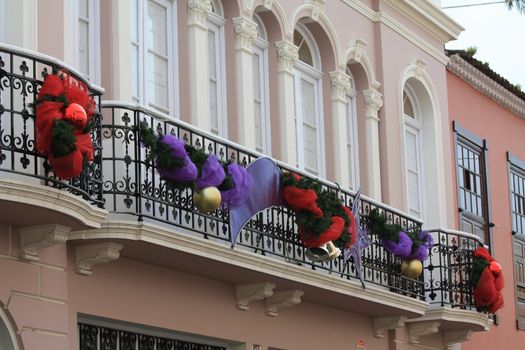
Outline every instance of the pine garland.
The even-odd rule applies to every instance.
[[[473,259],[472,269],[471,276],[471,284],[472,288],[475,288],[478,284],[482,274],[485,269],[489,266],[490,262],[483,258],[474,256]]]
[[[53,124],[52,135],[52,142],[51,149],[53,157],[57,158],[65,156],[72,152],[76,150],[76,138],[75,133],[76,129],[73,124],[66,120],[55,120]]]
[[[413,251],[419,247],[420,245],[424,243],[420,238],[420,234],[421,230],[418,228],[413,228],[407,229],[400,225],[396,223],[393,224],[389,223],[387,217],[379,212],[378,209],[373,209],[366,218],[368,224],[370,228],[370,234],[378,236],[382,240],[388,240],[393,241],[397,243],[399,242],[399,233],[402,231],[406,233],[413,243]]]
[[[343,218],[345,222],[344,230],[334,244],[339,247],[345,247],[352,239],[351,234],[347,233],[347,228],[351,225],[351,221],[343,207],[343,203],[335,191],[330,191],[324,188],[319,181],[305,177],[300,177],[298,180],[293,174],[285,174],[282,178],[282,183],[283,187],[290,186],[294,186],[301,189],[315,191],[317,198],[317,206],[322,210],[323,214],[320,218],[308,210],[301,210],[296,213],[296,221],[297,225],[306,231],[319,237],[324,232],[333,224],[332,216],[337,216]]]

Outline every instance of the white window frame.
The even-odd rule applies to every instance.
[[[6,11],[6,5],[4,0],[0,0],[0,41],[1,43],[5,43],[5,21],[4,14]]]
[[[257,26],[258,32],[259,34],[254,41],[253,50],[253,55],[259,56],[259,90],[261,93],[261,121],[262,143],[262,153],[269,155],[271,154],[271,135],[269,105],[269,78],[268,51],[269,43],[267,39],[267,34],[263,22],[257,14],[252,15]]]
[[[100,30],[100,0],[88,0],[88,10],[90,18],[81,18],[80,15],[79,0],[74,0],[72,8],[73,12],[73,59],[74,65],[83,76],[88,80],[96,84],[100,84],[101,80],[101,67]],[[88,48],[89,72],[82,72],[80,68],[80,63],[79,46],[80,42],[79,38],[80,32],[78,20],[82,20],[88,22],[88,36],[89,34]]]
[[[407,84],[404,90],[411,102],[414,113],[414,119],[404,113],[404,100],[402,99],[401,103],[403,111],[403,124],[402,137],[404,148],[405,179],[406,205],[407,212],[416,217],[424,221],[426,218],[426,207],[425,192],[423,183],[424,175],[424,162],[423,155],[424,151],[422,138],[423,132],[423,125],[421,111],[418,101],[414,93]],[[416,159],[419,171],[418,174],[418,186],[420,206],[420,215],[417,215],[410,207],[410,198],[408,186],[408,176],[409,172],[407,163],[408,161],[406,135],[407,131],[416,137]]]
[[[318,48],[313,38],[307,29],[298,22],[296,29],[302,36],[310,49],[313,62],[313,67],[297,59],[294,64],[294,85],[295,107],[296,140],[297,158],[297,167],[302,170],[308,171],[305,166],[304,140],[303,127],[302,99],[300,91],[301,79],[310,82],[314,87],[314,95],[315,117],[317,125],[317,146],[318,158],[317,162],[318,170],[316,176],[321,177],[325,176],[325,164],[324,149],[325,151],[323,106],[322,99],[322,81],[321,62]]]
[[[207,23],[208,31],[214,33],[216,42],[215,43],[216,71],[218,76],[217,81],[218,81],[216,94],[217,98],[218,132],[218,135],[222,137],[227,137],[228,135],[227,105],[226,94],[226,70],[225,41],[224,26],[226,22],[223,16],[223,11],[222,6],[219,1],[212,1],[214,7],[216,12],[210,13],[207,18]]]
[[[130,41],[130,56],[131,54],[131,46],[137,46],[138,50],[138,65],[137,70],[138,90],[139,96],[132,96],[132,100],[142,105],[153,108],[167,114],[174,119],[179,119],[178,108],[179,110],[179,98],[178,89],[175,89],[176,82],[178,82],[178,65],[177,14],[177,7],[176,0],[137,0],[138,6],[137,12],[138,42]],[[148,1],[152,1],[168,9],[169,16],[167,20],[167,50],[168,54],[167,58],[168,76],[168,107],[159,106],[152,102],[151,96],[148,92],[147,84],[146,71],[149,63],[147,60],[148,54],[147,45],[145,37],[145,17]]]
[[[350,161],[349,168],[349,184],[351,189],[355,191],[360,183],[359,162],[359,151],[357,115],[357,91],[352,88],[347,93],[347,113],[346,118],[347,138],[346,142],[347,146],[351,150],[348,155]],[[352,85],[354,81],[351,75]]]

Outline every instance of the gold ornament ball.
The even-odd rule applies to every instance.
[[[204,213],[208,213],[218,209],[221,203],[221,194],[219,190],[215,187],[206,187],[199,192],[195,192],[193,196],[194,205],[196,206],[198,210]]]
[[[411,259],[409,260],[403,260],[401,264],[401,271],[403,275],[409,278],[414,279],[418,278],[421,274],[423,270],[423,265],[421,261],[417,259]]]

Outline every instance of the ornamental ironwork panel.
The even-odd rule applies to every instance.
[[[32,106],[36,99],[45,77],[49,74],[57,74],[65,68],[54,61],[44,58],[37,54],[32,54],[27,51],[18,51],[11,48],[0,46],[0,170],[2,177],[45,185],[64,190],[81,197],[93,204],[103,208],[102,187],[101,138],[100,109],[92,118],[91,138],[94,146],[94,161],[90,163],[79,177],[69,180],[62,180],[55,176],[46,157],[41,156],[36,152],[35,133],[35,117]],[[100,102],[100,93],[94,90],[90,90],[96,102]],[[84,80],[71,72],[67,72],[78,79]]]
[[[79,335],[79,349],[82,350],[226,350],[226,347],[194,342],[179,340],[174,338],[170,338],[150,335],[144,333],[132,332],[105,327],[86,324],[82,323],[78,323]]]
[[[235,161],[244,166],[261,156],[229,141],[221,139],[180,121],[163,117],[150,110],[130,105],[109,102],[102,105],[103,123],[102,127],[103,149],[103,160],[105,180],[103,185],[106,208],[111,212],[136,216],[139,221],[148,220],[193,232],[207,239],[230,243],[229,211],[220,209],[208,214],[200,213],[193,205],[193,192],[189,188],[180,190],[169,187],[159,175],[153,162],[147,160],[148,150],[141,145],[139,123],[144,121],[159,134],[173,134],[188,144],[216,155],[222,162]],[[356,266],[352,260],[346,264],[342,258],[322,263],[315,263],[305,258],[305,250],[300,241],[294,213],[285,207],[272,207],[256,214],[243,228],[237,239],[236,249],[246,249],[269,258],[281,260],[345,279],[357,279]],[[363,251],[361,271],[366,282],[385,287],[392,292],[424,299],[423,279],[412,280],[400,275],[400,261],[384,249],[377,238],[371,236],[371,244]],[[419,227],[420,223],[394,211],[362,199],[361,214],[367,214],[374,208],[386,216],[389,222],[399,224],[406,228]],[[351,207],[354,197],[352,193],[326,181],[320,180],[325,189],[336,192],[346,206]],[[280,164],[281,171],[298,171]],[[365,219],[361,224],[366,225]]]
[[[474,302],[472,291],[474,287],[471,282],[473,258],[472,255],[476,248],[483,245],[478,237],[457,232],[448,232],[436,230],[431,232],[434,239],[434,244],[430,250],[429,256],[425,266],[425,288],[426,300],[431,304],[443,306],[447,305],[456,308],[472,310],[476,309]]]

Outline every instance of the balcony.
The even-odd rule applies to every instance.
[[[159,176],[154,164],[146,160],[147,152],[140,142],[141,136],[136,126],[143,121],[159,133],[175,135],[192,145],[214,154],[222,161],[236,161],[245,165],[262,156],[230,141],[210,134],[181,121],[137,105],[116,101],[100,101],[103,90],[87,83],[99,106],[91,136],[95,147],[95,159],[80,177],[67,181],[55,177],[47,159],[35,153],[34,117],[30,104],[34,102],[44,76],[65,69],[83,82],[82,76],[55,59],[0,43],[0,202],[0,221],[16,226],[58,223],[74,228],[69,240],[92,239],[117,240],[125,245],[123,252],[126,256],[165,265],[177,263],[176,268],[206,276],[218,277],[236,283],[264,280],[270,277],[292,287],[310,288],[312,301],[325,302],[329,296],[334,306],[374,316],[404,315],[432,319],[438,310],[460,310],[463,318],[479,314],[479,318],[471,322],[483,329],[486,315],[475,312],[470,277],[473,250],[481,244],[478,239],[465,233],[440,229],[431,231],[435,242],[422,275],[416,280],[404,277],[400,271],[400,261],[384,249],[376,237],[370,237],[371,242],[362,252],[362,265],[358,267],[352,259],[346,265],[342,258],[323,263],[315,263],[307,259],[297,233],[294,213],[285,207],[273,207],[258,213],[246,224],[238,238],[235,249],[230,249],[229,211],[221,209],[205,215],[194,208],[191,189],[177,190],[169,188]],[[423,223],[395,209],[361,196],[361,214],[365,215],[376,208],[392,222],[407,228],[420,227]],[[346,205],[351,207],[355,194],[323,179],[319,179],[325,189],[336,192]],[[285,164],[275,161],[281,171],[292,171],[309,176]],[[463,324],[461,320],[449,316],[451,328]],[[27,217],[12,214],[19,210],[32,210]],[[205,267],[210,259],[215,260],[214,273]],[[361,288],[358,277],[359,268],[367,291]],[[354,301],[342,307],[341,295]]]
[[[105,217],[104,204],[102,194],[102,176],[100,124],[100,117],[98,113],[94,116],[91,137],[95,148],[94,160],[79,177],[66,181],[55,176],[47,159],[36,152],[34,123],[35,117],[32,107],[46,75],[64,70],[79,80],[85,82],[96,101],[100,101],[103,89],[90,84],[71,68],[54,58],[4,44],[0,44],[0,170],[1,174],[0,189],[0,220],[18,226],[28,226],[57,223],[77,229],[88,227],[98,227]],[[33,210],[30,215],[19,215],[29,209]]]

